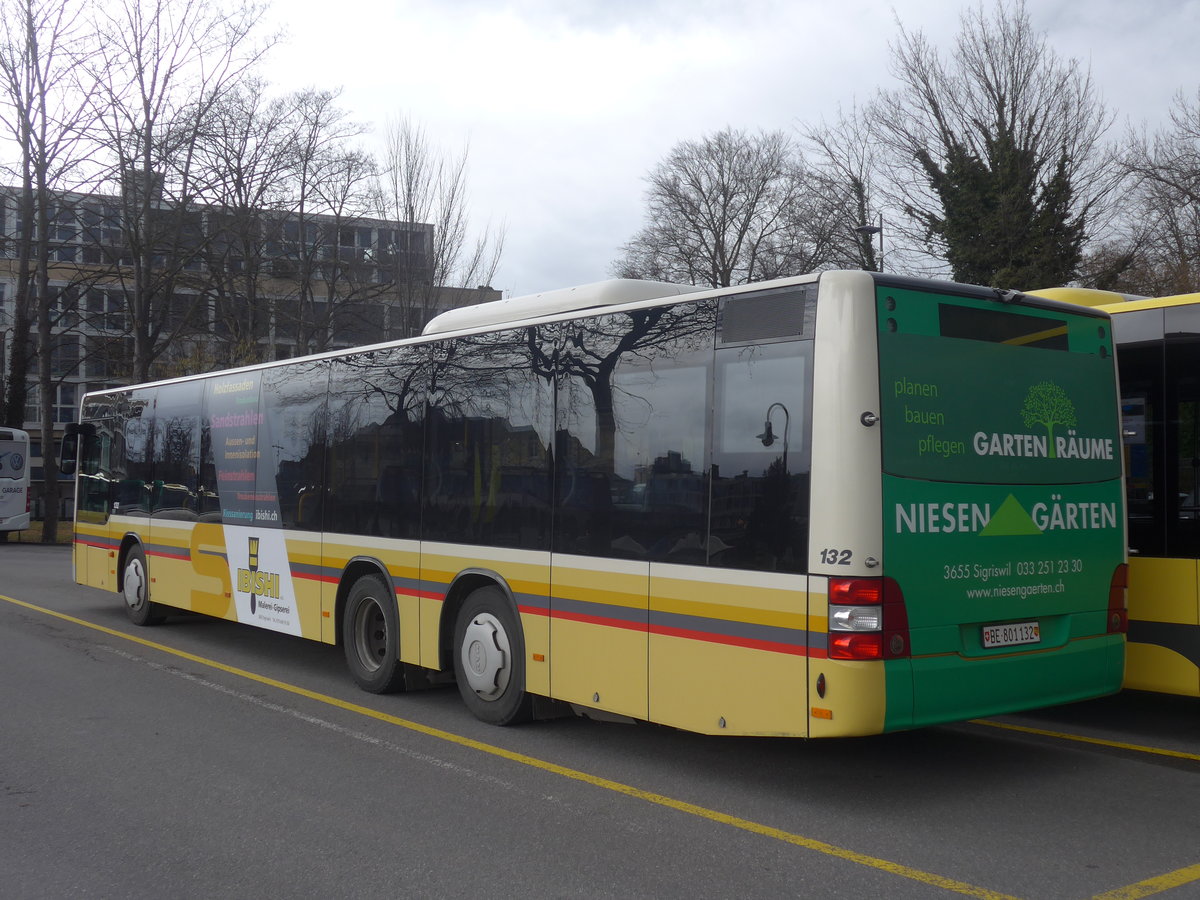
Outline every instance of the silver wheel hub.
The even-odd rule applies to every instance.
[[[377,671],[383,663],[387,649],[387,640],[386,619],[378,602],[373,598],[368,598],[356,609],[352,637],[358,657],[365,669],[371,672]]]
[[[128,564],[125,571],[123,585],[123,591],[126,602],[130,608],[136,610],[140,608],[145,601],[147,588],[145,571],[140,559],[133,559]]]
[[[464,673],[469,686],[483,700],[493,700],[502,695],[508,684],[511,673],[511,647],[506,633],[500,621],[489,613],[479,613],[466,627],[460,649]]]

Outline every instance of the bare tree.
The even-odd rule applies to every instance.
[[[438,309],[442,288],[472,288],[490,285],[500,260],[504,242],[503,228],[494,232],[487,227],[473,237],[470,229],[466,147],[458,156],[443,155],[429,141],[422,128],[406,117],[391,122],[386,131],[379,194],[380,215],[401,224],[396,247],[379,248],[386,260],[393,265],[400,312],[405,318],[404,331],[416,334]],[[431,224],[434,229],[405,229],[403,225],[416,225]]]
[[[0,396],[4,402],[4,422],[18,428],[24,419],[30,326],[47,300],[51,259],[51,229],[65,206],[62,197],[51,192],[69,181],[80,162],[82,120],[88,97],[87,85],[74,78],[87,50],[77,12],[68,0],[8,0],[0,5],[0,120],[7,136],[16,145],[17,169],[13,174],[18,182],[17,212],[18,228],[9,252],[18,263],[14,304],[13,346],[7,388],[0,382]]]
[[[356,344],[369,343],[380,339],[385,333],[384,306],[373,301],[390,288],[386,278],[379,278],[374,256],[374,228],[363,220],[374,205],[374,188],[377,172],[374,159],[362,151],[345,150],[327,159],[313,193],[328,218],[323,222],[319,244],[322,259],[317,268],[322,292],[311,332],[314,349],[322,350],[332,340]]]
[[[19,152],[18,234],[12,250],[18,261],[12,358],[5,401],[4,421],[19,427],[24,421],[30,322],[35,319],[43,462],[46,474],[42,494],[44,509],[43,541],[56,541],[59,492],[53,436],[59,377],[65,349],[73,345],[78,359],[78,335],[60,335],[61,311],[70,316],[74,289],[51,289],[51,279],[60,231],[74,232],[75,213],[66,200],[66,188],[85,155],[82,140],[84,115],[90,100],[90,86],[77,78],[90,46],[76,7],[65,0],[15,0],[0,7],[0,75],[3,100],[0,115]]]
[[[867,124],[861,112],[855,106],[848,114],[841,110],[835,122],[800,127],[802,136],[811,149],[810,160],[814,168],[823,175],[828,197],[833,207],[836,225],[831,236],[837,263],[850,268],[883,271],[882,253],[876,250],[875,234],[864,228],[883,228],[882,190],[878,186],[881,164]]]
[[[342,194],[344,204],[351,202],[342,190],[322,186],[333,174],[348,171],[345,159],[351,140],[365,132],[365,127],[352,121],[345,110],[336,105],[340,92],[309,89],[289,97],[289,125],[286,139],[287,201],[281,248],[287,258],[277,264],[278,274],[294,285],[285,304],[292,313],[286,327],[295,333],[298,347],[304,350],[324,349],[330,338],[331,315],[323,297],[318,298],[318,291],[323,291],[325,261],[336,255],[337,234],[315,218],[329,212],[328,195]]]
[[[623,249],[623,255],[614,265],[614,272],[623,277],[647,278],[720,287],[807,272],[827,266],[834,257],[836,204],[831,202],[825,180],[807,170],[795,144],[780,131],[754,135],[728,128],[698,140],[681,142],[648,176],[646,225]]]
[[[1150,135],[1130,134],[1128,151],[1123,160],[1124,168],[1134,182],[1129,220],[1143,224],[1138,241],[1130,241],[1134,248],[1128,271],[1119,286],[1140,293],[1159,295],[1200,291],[1200,92],[1199,88],[1192,99],[1181,92],[1174,98],[1170,115],[1170,125]]]
[[[947,61],[921,34],[902,27],[893,48],[893,73],[901,83],[899,89],[881,92],[869,109],[871,131],[885,157],[883,203],[896,211],[896,227],[889,229],[893,247],[902,244],[914,269],[920,254],[950,265],[956,277],[987,283],[997,277],[1055,279],[1077,266],[1082,241],[1103,229],[1116,174],[1101,143],[1112,117],[1102,102],[1089,72],[1074,60],[1060,60],[1042,35],[1034,31],[1022,1],[997,0],[989,14],[981,4],[964,11],[954,49]]]
[[[253,77],[230,91],[212,107],[197,140],[195,164],[205,203],[203,260],[207,276],[205,288],[212,302],[214,327],[223,340],[227,364],[255,363],[271,353],[263,354],[257,342],[268,334],[272,309],[260,292],[265,279],[274,274],[273,269],[264,270],[264,260],[279,256],[284,218],[289,207],[293,156],[291,133],[296,123],[294,97],[267,99],[265,82]]]
[[[95,110],[99,136],[110,159],[109,182],[117,186],[123,202],[122,229],[127,256],[113,272],[124,283],[133,335],[134,378],[146,380],[152,363],[177,336],[189,327],[198,295],[188,281],[188,271],[201,257],[204,229],[196,202],[205,187],[197,182],[196,151],[198,138],[214,107],[226,97],[266,48],[253,39],[263,8],[253,3],[227,9],[209,0],[124,0],[98,10],[96,24],[101,50],[95,74],[99,87]]]

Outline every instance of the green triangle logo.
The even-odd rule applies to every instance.
[[[1014,495],[1010,494],[1005,500],[990,519],[987,525],[978,533],[983,536],[1039,535],[1043,533],[1034,522],[1028,513],[1017,500]]]

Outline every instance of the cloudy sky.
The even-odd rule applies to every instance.
[[[939,49],[949,49],[958,30],[959,7],[941,0],[898,0],[894,5],[848,0],[388,0],[340,6],[327,0],[276,0],[270,17],[285,29],[285,40],[272,52],[268,75],[278,90],[342,87],[342,104],[355,119],[382,131],[387,121],[406,114],[423,127],[431,141],[454,153],[469,145],[473,226],[503,225],[507,233],[504,256],[493,286],[515,296],[609,278],[612,261],[642,223],[644,176],[678,143],[724,128],[793,130],[798,123],[817,123],[891,85],[888,44],[897,34],[897,18],[909,30],[922,30]],[[1088,64],[1108,106],[1118,114],[1117,138],[1128,123],[1162,123],[1178,89],[1193,95],[1200,85],[1200,0],[1027,0],[1031,19],[1060,56]]]

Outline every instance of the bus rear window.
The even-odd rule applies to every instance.
[[[11,479],[23,477],[24,473],[25,459],[24,455],[25,444],[21,442],[0,440],[0,477]]]
[[[1027,315],[1015,312],[1008,308],[990,309],[946,303],[939,303],[939,332],[941,336],[1017,346],[1066,351],[1070,349],[1068,339],[1068,324],[1066,320]]]

